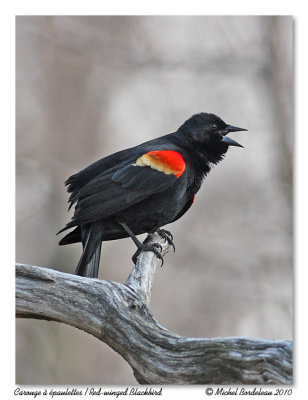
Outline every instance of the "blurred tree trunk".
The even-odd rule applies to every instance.
[[[277,129],[278,134],[274,136],[274,147],[272,150],[275,155],[276,164],[275,169],[278,177],[277,181],[282,195],[286,200],[287,204],[286,210],[288,211],[289,217],[286,225],[289,232],[292,234],[293,179],[293,154],[294,132],[294,75],[293,71],[294,67],[293,59],[294,55],[292,51],[293,47],[294,36],[292,27],[294,22],[288,17],[274,16],[264,19],[268,33],[268,62],[265,67],[265,79],[272,99],[273,111],[272,120]]]

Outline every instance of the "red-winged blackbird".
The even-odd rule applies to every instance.
[[[172,236],[168,231],[160,230],[161,227],[178,219],[190,208],[203,180],[210,170],[212,165],[222,160],[229,146],[242,146],[225,135],[231,132],[247,130],[227,124],[215,114],[200,113],[191,117],[175,132],[118,152],[101,159],[69,178],[64,184],[68,187],[70,207],[77,202],[72,220],[60,232],[70,228],[77,227],[60,241],[60,245],[82,242],[83,252],[76,270],[77,276],[98,277],[101,242],[123,238],[130,236],[138,248],[155,252],[161,258],[156,247],[143,244],[137,239],[136,235],[158,231],[172,242]]]

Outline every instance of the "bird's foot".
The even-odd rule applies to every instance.
[[[174,253],[175,251],[175,246],[173,240],[173,235],[168,231],[164,229],[158,229],[156,232],[166,241],[173,247]]]
[[[162,265],[160,266],[163,266],[164,262],[163,258],[160,252],[162,251],[162,246],[156,243],[150,244],[140,243],[140,246],[133,256],[132,259],[134,263],[135,264],[136,264],[138,256],[139,256],[141,251],[149,251],[153,252],[156,256],[156,257],[162,261]]]

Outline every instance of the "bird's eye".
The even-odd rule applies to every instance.
[[[211,126],[210,124],[211,129],[217,129],[217,124],[215,123],[211,123]]]

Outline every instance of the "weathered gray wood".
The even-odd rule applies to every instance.
[[[195,338],[185,338],[168,331],[155,320],[148,308],[152,283],[156,264],[161,262],[152,252],[145,252],[140,255],[137,263],[125,285],[114,282],[86,278],[64,273],[54,270],[22,264],[16,264],[16,315],[20,318],[37,318],[58,321],[71,325],[93,335],[107,344],[116,351],[131,365],[138,383],[157,384],[288,384],[292,384],[292,342],[288,340],[274,341],[270,340],[240,337],[207,339]],[[151,236],[150,240],[162,245],[164,254],[171,247],[157,236]]]
[[[139,296],[145,305],[149,307],[150,302],[152,285],[156,268],[158,261],[156,256],[151,252],[141,252],[137,260],[137,262],[126,281],[125,284],[134,290]],[[144,242],[148,244],[153,243],[159,244],[162,247],[161,254],[163,257],[172,247],[168,242],[163,239],[156,233],[155,233],[148,236]]]

